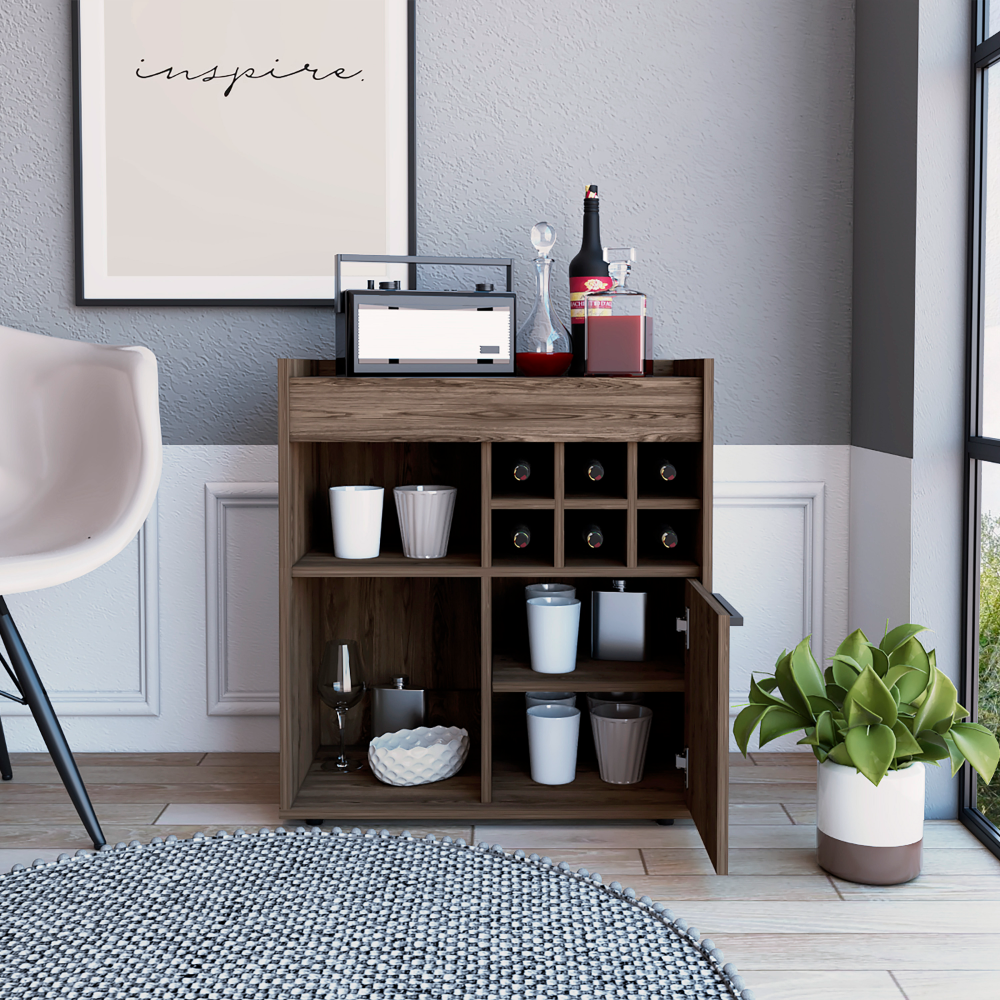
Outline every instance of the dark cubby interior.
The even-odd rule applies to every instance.
[[[638,443],[638,496],[645,498],[688,497],[701,498],[700,478],[701,443],[673,442],[669,443]],[[662,479],[659,470],[667,460],[676,468],[676,477],[669,482]]]
[[[550,443],[517,443],[497,442],[492,445],[491,471],[492,495],[497,498],[552,498],[554,494],[554,446]],[[519,461],[527,461],[530,466],[530,477],[523,482],[514,478],[514,468]]]
[[[687,510],[639,510],[638,515],[638,556],[640,564],[649,563],[668,563],[672,561],[694,561],[697,557],[697,545],[699,525],[699,512]],[[660,540],[662,529],[667,526],[672,527],[678,537],[678,544],[672,549],[668,549],[663,546]]]
[[[567,509],[565,513],[565,552],[567,560],[595,560],[626,564],[627,528],[625,510],[587,510]],[[585,532],[591,524],[600,527],[604,537],[603,544],[597,549],[588,548],[585,538]]]
[[[566,443],[565,448],[565,492],[568,497],[611,497],[624,499],[627,495],[627,445],[623,443]],[[605,475],[601,480],[594,482],[587,477],[588,466],[595,458],[604,465]]]
[[[494,564],[507,565],[552,564],[554,556],[554,513],[549,510],[505,510],[492,511],[492,559]],[[530,542],[524,550],[516,548],[511,534],[518,525],[525,525],[530,531]]]
[[[321,701],[315,683],[326,642],[338,639],[356,639],[360,644],[369,686],[389,683],[395,676],[408,676],[408,686],[427,690],[427,724],[466,727],[470,736],[470,759],[478,770],[481,725],[480,674],[480,579],[472,578],[398,577],[325,578],[314,582],[318,612],[314,646],[316,661],[313,665],[313,696],[319,715],[321,744],[331,747],[340,742],[335,713]],[[370,694],[350,712],[348,737],[366,746],[371,734]]]
[[[317,480],[319,484],[311,509],[310,550],[320,552],[333,552],[332,526],[329,502],[329,487],[339,485],[372,485],[384,487],[381,544],[382,553],[402,553],[402,542],[393,492],[395,485],[445,485],[457,487],[457,495],[448,548],[449,554],[480,554],[481,486],[480,461],[480,444],[433,442],[332,442],[317,446],[318,459]]]

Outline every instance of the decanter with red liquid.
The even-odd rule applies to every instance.
[[[614,285],[610,290],[593,292],[585,295],[585,324],[586,374],[642,377],[645,372],[646,295],[627,286],[627,280],[636,257],[634,248],[605,248],[604,253]]]
[[[559,376],[567,374],[573,359],[571,336],[565,326],[553,316],[549,288],[550,271],[553,260],[547,255],[556,241],[556,230],[546,222],[540,222],[531,229],[531,241],[538,255],[534,261],[537,279],[535,303],[531,312],[518,331],[516,337],[516,365],[518,373],[525,376]]]

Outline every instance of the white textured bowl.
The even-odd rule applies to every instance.
[[[457,492],[456,487],[437,485],[415,485],[394,487],[394,494],[405,557],[420,559],[436,559],[446,557]]]
[[[397,786],[413,786],[444,780],[458,774],[465,762],[469,749],[469,737],[467,729],[437,726],[387,733],[372,740],[369,746],[369,761],[372,771],[381,782]]]

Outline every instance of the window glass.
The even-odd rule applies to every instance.
[[[1000,30],[1000,0],[986,0],[986,38]]]
[[[983,424],[981,433],[989,437],[1000,438],[1000,64],[986,71],[986,94],[987,110],[984,141],[986,146],[984,206],[984,333],[983,356]],[[1000,20],[1000,0],[993,7]]]
[[[978,721],[994,733],[1000,731],[1000,465],[981,462],[981,500],[980,555]],[[1000,826],[1000,769],[991,784],[987,787],[977,775],[977,808],[995,825]]]

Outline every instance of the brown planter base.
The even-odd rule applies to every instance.
[[[874,847],[848,843],[829,836],[817,829],[817,859],[820,866],[833,876],[856,883],[875,885],[892,885],[910,881],[920,875],[922,858],[922,839],[912,844],[895,847]]]

